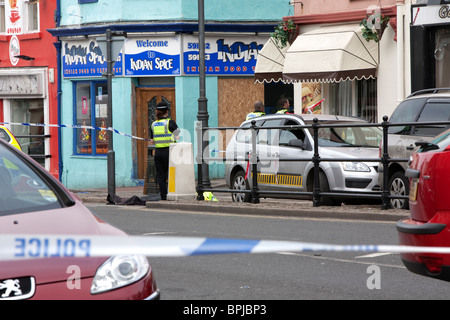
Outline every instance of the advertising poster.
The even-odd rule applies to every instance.
[[[206,74],[211,75],[253,75],[259,51],[260,51],[269,38],[263,37],[251,36],[241,37],[240,36],[223,38],[205,37],[205,58]],[[194,36],[185,36],[183,45],[184,73],[188,75],[197,75],[199,72],[199,52],[198,37]]]
[[[23,33],[23,0],[5,0],[5,26],[7,35],[15,35]]]
[[[322,114],[322,104],[323,100],[322,95],[322,83],[302,83],[302,114]]]
[[[125,45],[125,76],[161,76],[180,75],[181,71],[180,63],[180,37],[155,37],[153,38],[145,38],[127,39]]]

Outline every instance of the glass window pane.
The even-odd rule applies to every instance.
[[[76,124],[83,126],[91,126],[91,106],[90,87],[90,83],[78,83],[76,89]],[[92,154],[92,129],[80,128],[76,130],[76,154]]]
[[[95,83],[95,92],[96,96],[95,101],[95,121],[97,127],[106,128],[108,127],[107,122],[107,103],[108,99],[107,84],[105,83]],[[96,154],[106,154],[108,150],[109,136],[108,131],[104,130],[96,130]]]
[[[21,125],[19,126],[14,126],[12,130],[22,148],[23,152],[31,156],[42,165],[45,165],[44,157],[45,155],[45,136],[44,138],[45,131],[43,126],[25,126]],[[44,123],[44,114],[43,99],[13,99],[11,102],[11,122],[16,123],[36,123],[40,124]]]

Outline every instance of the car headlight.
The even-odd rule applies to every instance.
[[[128,285],[139,280],[146,275],[149,269],[149,264],[145,256],[137,255],[126,255],[122,256],[115,256],[110,258],[99,267],[94,277],[91,288],[91,293],[95,294],[111,290]]]
[[[365,172],[370,172],[370,168],[365,164],[361,162],[345,162],[342,164],[343,166],[344,171],[348,171]]]

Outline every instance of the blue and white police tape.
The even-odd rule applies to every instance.
[[[150,141],[150,139],[147,139],[139,137],[134,136],[120,131],[110,127],[101,127],[93,126],[75,125],[55,124],[51,124],[29,123],[22,123],[4,122],[0,122],[0,125],[23,126],[42,127],[66,128],[81,129],[93,130],[102,131],[110,131],[123,136],[137,140]]]
[[[128,254],[138,254],[150,257],[180,257],[219,254],[253,254],[287,252],[300,252],[323,251],[346,252],[378,252],[401,253],[435,253],[450,254],[450,247],[428,247],[385,245],[340,245],[287,241],[257,240],[213,238],[179,237],[153,236],[94,236],[72,235],[0,235],[0,261],[10,260],[73,257],[103,257]]]

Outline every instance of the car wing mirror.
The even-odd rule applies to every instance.
[[[293,139],[289,141],[288,145],[293,147],[302,148],[300,149],[305,149],[305,145],[303,141],[304,140],[298,139]]]

